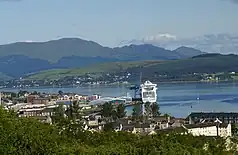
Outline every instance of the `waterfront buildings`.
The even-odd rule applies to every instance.
[[[207,122],[211,121],[213,122],[218,118],[221,122],[226,123],[238,123],[238,113],[232,113],[234,112],[229,113],[221,112],[194,112],[190,114],[187,118],[189,124],[195,124],[203,122]]]
[[[231,129],[231,124],[224,123],[218,124],[214,122],[212,123],[206,123],[194,124],[184,125],[184,127],[187,131],[189,133],[195,136],[213,136],[228,137],[232,136]]]

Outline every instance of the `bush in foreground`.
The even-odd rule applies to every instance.
[[[18,118],[14,112],[8,112],[0,108],[0,154],[93,154],[91,155],[100,154],[118,154],[122,155],[135,154],[148,154],[152,155],[163,154],[181,154],[194,155],[207,154],[226,155],[233,152],[225,152],[225,140],[218,138],[198,137],[194,137],[190,135],[181,135],[174,133],[167,135],[163,133],[152,136],[141,136],[124,132],[106,132],[96,133],[86,132],[74,128],[64,120],[64,123],[51,125],[41,123],[35,120],[27,118]],[[204,151],[204,145],[207,143],[208,149]]]

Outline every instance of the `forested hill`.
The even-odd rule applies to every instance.
[[[26,57],[32,58],[46,60],[50,62],[56,62],[65,57],[75,56],[78,57],[98,57],[105,58],[109,59],[109,58],[121,60],[146,60],[155,59],[166,60],[183,58],[190,57],[204,53],[193,48],[183,47],[179,48],[173,51],[168,50],[155,46],[149,44],[137,45],[132,45],[120,47],[113,48],[105,47],[95,42],[91,41],[84,40],[79,38],[63,38],[61,39],[48,41],[46,42],[20,42],[9,44],[4,45],[0,45],[0,57],[4,56],[19,55],[28,56]]]
[[[230,72],[238,72],[238,55],[231,55],[209,54],[202,55],[190,58],[178,60],[158,61],[159,60],[150,61],[146,61],[124,62],[119,62],[105,63],[98,65],[93,65],[89,67],[75,69],[53,70],[49,70],[43,71],[37,74],[30,76],[26,78],[33,79],[52,79],[61,77],[62,78],[68,76],[79,76],[83,75],[87,73],[97,73],[95,74],[108,73],[127,72],[136,73],[143,72],[143,77],[147,78],[146,76],[151,79],[155,78],[159,78],[159,75],[164,75],[166,74],[174,76],[178,75],[198,73],[207,73]]]

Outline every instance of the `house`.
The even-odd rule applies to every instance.
[[[59,95],[57,94],[50,94],[47,96],[51,99],[49,100],[54,100],[54,101],[59,99]]]
[[[39,98],[39,95],[28,95],[27,98],[27,103],[31,103],[32,104],[34,100],[35,99]]]
[[[14,104],[7,107],[10,109],[11,109],[15,111],[17,111],[23,108],[27,105],[29,104],[27,103],[16,103],[18,104]]]
[[[154,128],[156,129],[152,132],[148,134],[162,133],[168,134],[173,132],[176,133],[183,134],[187,132],[187,130],[183,127],[171,127],[164,129]]]
[[[97,100],[101,98],[101,96],[97,94],[93,94],[92,96],[88,97],[89,102],[90,101],[95,100]]]
[[[44,104],[27,104],[29,105],[22,106],[18,111],[19,117],[25,117],[42,116],[53,116],[55,112],[54,108],[55,109],[57,105],[47,106]]]
[[[134,126],[135,133],[149,133],[155,129],[155,125],[154,124],[146,123],[140,123],[142,124],[138,123],[134,125]]]
[[[104,125],[106,124],[104,120],[103,122],[101,115],[97,113],[93,114],[88,116],[89,117],[84,117],[84,128],[85,130],[94,131],[98,131],[102,130]]]
[[[60,99],[63,100],[70,100],[70,96],[69,95],[65,95]]]
[[[41,111],[44,109],[40,107],[39,108],[35,108],[21,109],[18,111],[18,116],[21,117],[26,117],[37,116],[41,116]]]
[[[115,131],[127,131],[127,132],[143,134],[144,133],[149,133],[153,131],[157,125],[153,123],[147,122],[132,122],[131,120],[127,119],[122,119],[118,120],[119,121],[113,123],[113,127]]]
[[[80,100],[81,96],[77,94],[75,94],[73,98],[75,100]]]
[[[169,117],[163,116],[156,116],[158,117],[154,117],[149,119],[150,123],[155,125],[161,129],[164,129],[169,127],[170,117],[168,116]]]
[[[214,136],[227,137],[231,136],[231,124],[223,123],[219,124],[214,122],[215,123],[207,123],[195,124],[183,125],[184,128],[190,133],[195,136],[202,136],[200,135],[207,136]]]
[[[103,125],[104,125],[102,122],[101,124],[99,120],[89,120],[85,122],[84,125],[84,129],[90,131],[99,131],[103,129]]]
[[[13,93],[11,92],[0,92],[1,93],[1,97],[4,98],[9,98],[13,97]]]
[[[33,98],[32,103],[33,104],[45,104],[45,105],[49,104],[49,99],[47,98]]]
[[[137,133],[136,132],[135,128],[133,124],[127,124],[123,126],[121,125],[119,129],[117,130],[120,131],[124,131],[133,133]]]
[[[92,106],[87,104],[78,104],[79,107],[83,109],[81,110],[87,110],[92,108]]]
[[[169,124],[169,127],[176,128],[177,127],[181,127],[183,123],[184,125],[185,123],[185,119],[181,118],[173,118],[173,120],[172,118],[168,124]]]
[[[45,123],[52,124],[52,120],[50,116],[34,116],[30,118],[33,118],[41,122]]]
[[[209,112],[205,113],[201,112],[194,112],[190,114],[187,118],[188,124],[194,124],[201,123],[204,119],[208,120],[215,121],[216,119],[217,118],[224,123],[238,123],[238,113],[232,113],[216,112]]]
[[[55,114],[55,110],[56,106],[51,106],[44,108],[41,112],[41,116],[54,116]]]
[[[82,95],[79,100],[83,101],[87,101],[88,100],[88,96],[86,95]]]

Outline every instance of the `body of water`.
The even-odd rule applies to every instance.
[[[158,84],[158,102],[160,106],[160,111],[163,113],[167,113],[177,117],[185,117],[192,112],[238,112],[238,83],[180,83],[178,84],[173,83],[169,84]],[[72,92],[89,95],[94,94],[100,94],[103,96],[123,96],[129,93],[133,96],[133,92],[124,86],[87,86],[89,87],[71,88],[54,88],[42,89],[36,88],[38,89],[25,89],[28,91],[35,91],[53,93],[57,93],[60,89],[64,92]],[[3,89],[0,91],[19,91],[19,89]]]

